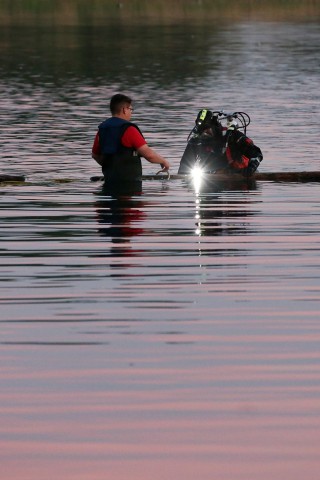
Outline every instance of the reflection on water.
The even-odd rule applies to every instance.
[[[251,135],[264,150],[263,170],[319,170],[317,129],[310,128],[310,117],[317,125],[319,25],[270,23],[222,25],[208,30],[190,26],[122,30],[117,50],[112,47],[115,30],[31,30],[23,36],[1,29],[0,132],[3,172],[26,173],[28,183],[1,186],[0,355],[0,451],[2,475],[6,480],[41,480],[52,477],[70,480],[141,479],[300,480],[306,476],[316,480],[319,469],[320,412],[319,245],[319,184],[257,182],[253,185],[207,182],[197,186],[185,180],[155,180],[119,190],[88,181],[100,171],[89,156],[96,127],[107,110],[107,99],[116,89],[128,91],[136,98],[135,119],[152,145],[171,160],[175,173],[197,110],[205,106],[248,111],[252,118]],[[154,173],[154,166],[144,163],[144,173]]]
[[[307,465],[311,472],[318,472],[319,408],[319,275],[318,188],[317,184],[289,185],[260,183],[256,189],[224,188],[216,185],[196,193],[192,185],[182,182],[144,182],[142,191],[111,194],[100,185],[90,186],[80,183],[37,187],[38,195],[27,186],[3,188],[5,224],[0,246],[2,260],[1,283],[1,463],[7,478],[19,478],[28,470],[34,479],[44,478],[49,470],[64,478],[127,478],[128,472],[135,478],[163,478],[163,468],[171,475],[193,479],[200,470],[202,478],[279,478],[288,474],[296,480]]]
[[[144,233],[144,229],[140,226],[146,217],[145,206],[142,195],[142,181],[138,181],[116,186],[104,184],[101,190],[97,193],[98,197],[95,206],[97,214],[97,220],[99,224],[99,234],[110,239],[115,248],[111,248],[109,254],[116,257],[120,256],[129,257],[132,255],[139,255],[139,251],[134,252],[131,247],[130,242],[131,238]]]

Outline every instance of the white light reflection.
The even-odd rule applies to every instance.
[[[200,203],[199,194],[196,190],[195,210],[195,215],[196,223],[197,227],[195,231],[195,234],[200,237],[201,235],[201,226],[200,207]],[[200,253],[200,250],[199,251]]]
[[[196,222],[197,227],[195,231],[195,234],[200,237],[201,235],[201,228],[200,207],[200,201],[199,197],[200,189],[202,183],[203,173],[204,173],[202,169],[199,165],[195,165],[193,169],[191,171],[191,175],[195,191],[196,197],[196,212],[195,216]]]
[[[202,183],[203,173],[204,173],[200,166],[196,166],[192,169],[191,174],[192,178],[196,194],[197,194],[200,192],[200,188]]]
[[[203,177],[204,173],[203,169],[200,166],[198,162],[197,163],[192,169],[190,174],[192,179],[192,181],[194,188],[196,197],[195,204],[195,217],[196,223],[197,229],[196,227],[195,233],[199,238],[199,243],[200,245],[201,229],[200,204],[200,200],[199,195]],[[201,255],[201,249],[199,246],[199,255]]]

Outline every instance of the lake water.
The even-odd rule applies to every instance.
[[[232,184],[195,186],[184,181],[145,181],[140,192],[114,197],[89,179],[101,172],[89,155],[97,126],[108,114],[109,97],[120,90],[134,97],[134,116],[151,146],[169,159],[174,174],[199,108],[247,111],[253,120],[247,132],[265,153],[260,171],[319,170],[319,23],[241,23],[202,26],[185,25],[46,28],[1,28],[0,36],[1,172],[27,175],[26,184],[1,185],[0,288],[1,337],[0,352],[0,442],[1,478],[8,480],[116,480],[198,480],[318,480],[320,464],[320,281],[319,184],[259,182],[250,188]],[[155,173],[155,167],[144,162],[144,173]]]

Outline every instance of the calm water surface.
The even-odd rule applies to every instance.
[[[171,160],[174,174],[198,109],[205,107],[244,110],[253,118],[248,132],[265,153],[261,170],[319,170],[319,24],[245,23],[204,28],[188,26],[45,29],[1,29],[0,38],[1,171],[27,174],[25,185],[1,185],[0,288],[1,337],[0,352],[0,440],[1,478],[12,480],[198,479],[205,480],[318,480],[320,461],[320,381],[319,184],[260,182],[252,186],[205,184],[198,188],[184,181],[144,181],[141,190],[113,196],[99,183],[90,182],[90,176],[99,174],[99,169],[89,157],[97,125],[107,114],[108,100],[115,91],[126,91],[136,99],[134,117],[152,146]],[[154,173],[154,167],[144,163],[144,173]]]

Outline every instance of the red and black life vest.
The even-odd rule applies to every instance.
[[[121,142],[122,137],[126,130],[131,126],[135,127],[141,133],[138,127],[134,124],[118,117],[112,117],[99,124],[99,143],[102,156],[103,154],[102,170],[104,175],[107,180],[116,181],[133,181],[142,176],[142,168],[141,159],[135,149],[123,146]]]

